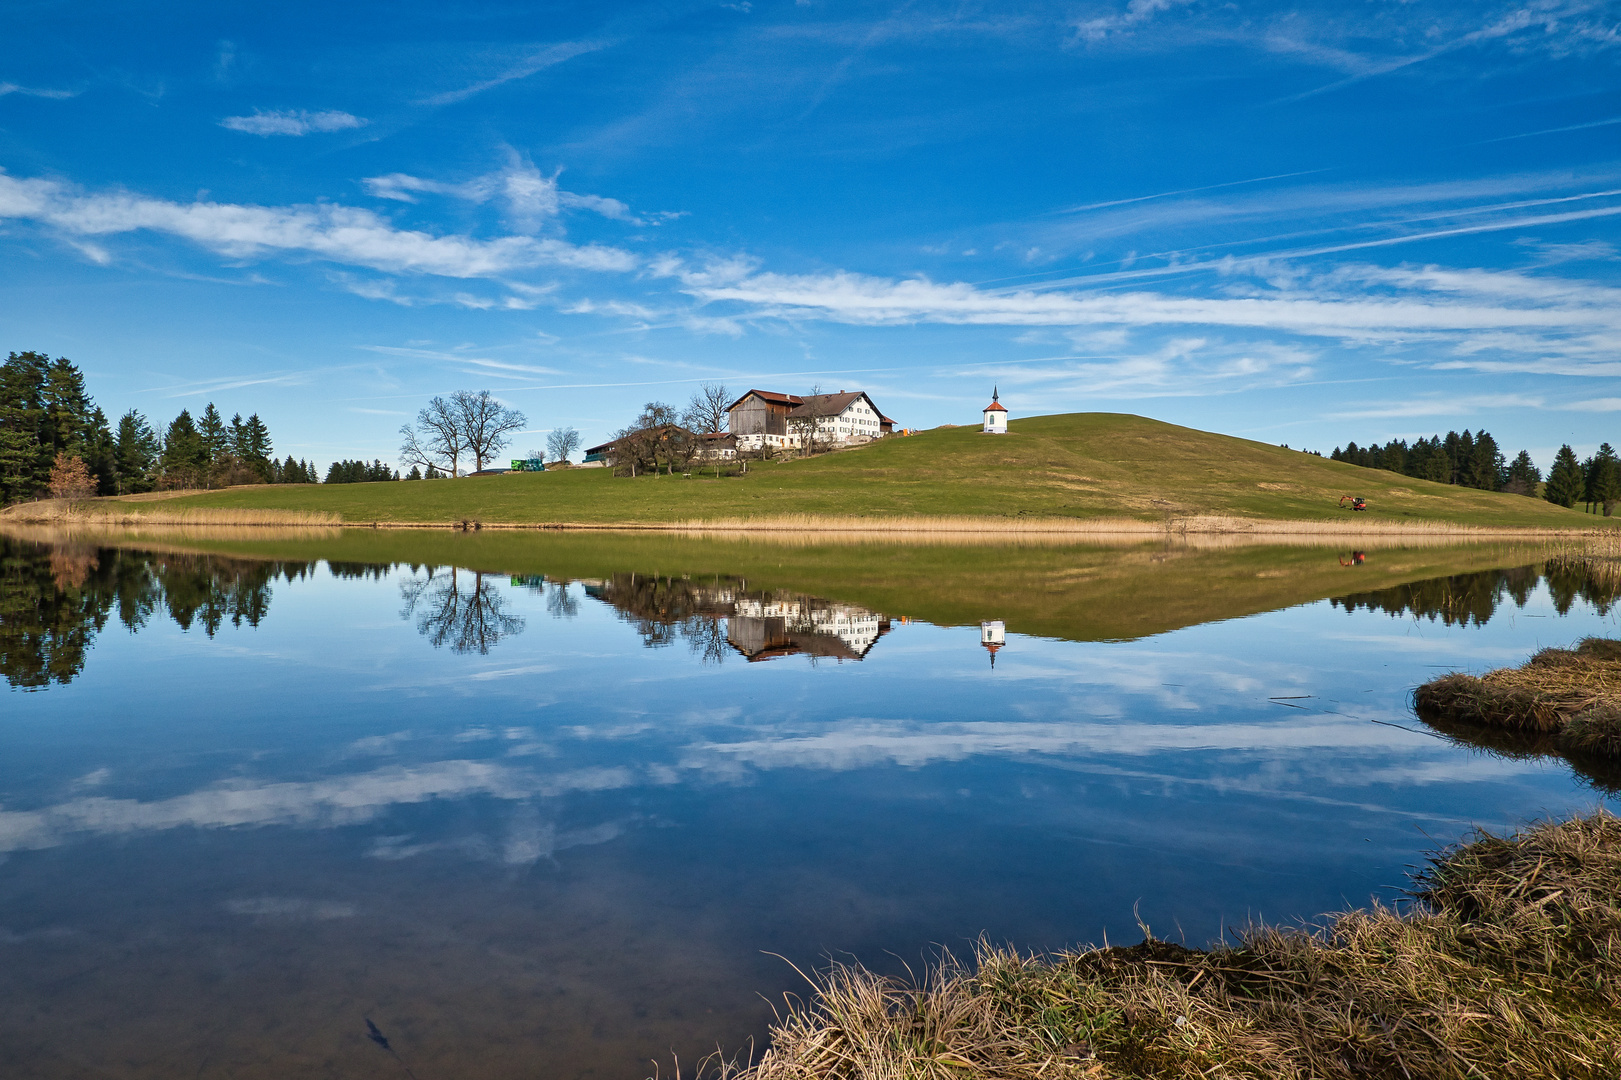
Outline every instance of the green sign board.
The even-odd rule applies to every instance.
[[[546,471],[543,459],[533,458],[531,459],[511,459],[511,471],[528,472],[535,472]]]

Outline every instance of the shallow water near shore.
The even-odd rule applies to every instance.
[[[774,1001],[829,955],[881,968],[917,963],[936,942],[961,951],[980,933],[1030,949],[1140,939],[1139,918],[1161,936],[1200,945],[1255,918],[1286,922],[1398,895],[1408,869],[1477,826],[1499,829],[1609,801],[1609,787],[1556,759],[1502,757],[1441,737],[1411,716],[1407,694],[1439,671],[1516,665],[1537,648],[1617,632],[1613,590],[1513,552],[1424,553],[1132,551],[948,552],[936,564],[890,549],[761,556],[714,545],[615,548],[609,541],[523,537],[460,547],[396,537],[228,545],[0,540],[0,923],[0,1058],[26,1076],[367,1077],[638,1077],[763,1037]]]

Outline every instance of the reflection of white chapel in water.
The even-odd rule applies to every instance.
[[[981,643],[990,655],[991,666],[994,670],[996,653],[1006,645],[1004,622],[998,620],[981,622]]]

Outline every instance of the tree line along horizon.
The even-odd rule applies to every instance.
[[[1569,443],[1561,446],[1545,479],[1526,450],[1521,449],[1512,461],[1507,460],[1493,436],[1483,428],[1474,433],[1449,431],[1447,435],[1416,439],[1411,445],[1401,438],[1360,448],[1354,441],[1328,455],[1333,460],[1441,483],[1540,498],[1570,509],[1580,502],[1589,513],[1601,507],[1604,516],[1610,516],[1616,502],[1621,501],[1621,459],[1607,441],[1585,460],[1579,460]]]

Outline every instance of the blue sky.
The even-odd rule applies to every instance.
[[[596,442],[653,398],[680,404],[704,381],[787,390],[864,388],[903,426],[974,422],[994,383],[1014,414],[1118,410],[1309,449],[1481,425],[1546,467],[1559,444],[1621,443],[1621,2],[1349,2],[1316,5],[1154,0],[1011,4],[795,2],[608,4],[219,4],[18,1],[0,14],[0,349],[37,349],[78,360],[110,415],[133,406],[160,422],[186,407],[262,414],[283,456],[391,458],[398,428],[433,393],[487,387],[528,414],[521,451],[564,424]]]

